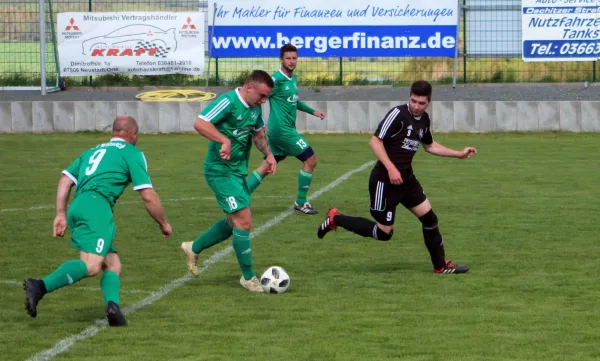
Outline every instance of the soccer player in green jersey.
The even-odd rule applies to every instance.
[[[182,242],[181,249],[186,256],[188,270],[196,276],[198,253],[225,240],[232,236],[232,242],[242,273],[240,284],[247,289],[254,292],[263,292],[262,287],[253,269],[250,241],[251,218],[250,203],[250,193],[245,182],[252,143],[265,155],[266,173],[275,173],[277,163],[269,148],[264,129],[264,121],[262,117],[261,104],[265,103],[271,94],[274,83],[268,73],[256,69],[249,76],[244,86],[223,94],[202,110],[195,122],[194,126],[198,133],[211,140],[204,164],[205,179],[215,195],[218,203],[227,216],[216,223],[192,242]]]
[[[294,156],[303,163],[298,179],[297,197],[293,208],[298,212],[304,214],[318,214],[317,210],[313,208],[307,200],[307,195],[312,179],[313,172],[317,164],[317,158],[310,144],[296,129],[296,114],[299,110],[318,117],[324,120],[325,116],[323,112],[314,110],[299,100],[296,77],[293,73],[296,67],[298,57],[297,48],[289,43],[280,48],[280,58],[281,68],[272,75],[275,84],[272,95],[269,99],[270,111],[267,127],[267,134],[270,148],[278,162],[289,156]],[[247,179],[248,187],[251,193],[256,189],[268,174],[269,162],[263,162]]]
[[[147,169],[147,163],[143,153],[135,145],[138,139],[138,124],[131,116],[119,116],[113,121],[112,139],[85,151],[67,168],[63,172],[58,184],[56,203],[56,215],[53,225],[53,237],[63,237],[68,226],[71,230],[71,245],[80,251],[80,259],[65,262],[52,273],[41,279],[28,278],[24,282],[26,310],[30,316],[37,317],[37,304],[46,294],[75,283],[87,277],[97,276],[102,270],[101,290],[106,306],[106,316],[110,326],[126,326],[127,322],[120,308],[120,279],[121,263],[113,243],[116,230],[113,218],[113,207],[128,185],[133,183],[133,189],[139,192],[145,204],[146,210],[158,224],[164,237],[170,237],[172,230],[157,194],[153,189]],[[76,187],[75,196],[67,211],[67,204],[72,186]]]

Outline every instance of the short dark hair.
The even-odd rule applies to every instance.
[[[413,94],[419,96],[426,96],[429,102],[430,100],[431,102],[432,88],[432,87],[430,83],[426,81],[422,80],[418,80],[418,81],[413,82],[411,86],[410,92],[411,96]]]
[[[275,85],[273,80],[271,76],[266,72],[262,70],[253,70],[248,77],[246,81],[246,83],[261,83],[267,85],[270,89],[274,88]]]
[[[280,59],[282,59],[283,58],[285,53],[288,52],[295,52],[296,54],[298,53],[297,48],[293,45],[289,43],[287,43],[280,48]]]

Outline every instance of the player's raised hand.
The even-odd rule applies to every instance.
[[[53,236],[54,238],[59,237],[63,237],[67,227],[67,222],[66,217],[64,214],[60,214],[55,217],[55,219],[53,225]]]
[[[323,112],[319,111],[315,111],[313,114],[321,119],[324,119],[325,118],[325,114]]]
[[[229,140],[223,143],[219,152],[219,153],[222,159],[227,160],[231,159],[230,158],[231,148],[231,144]]]
[[[463,155],[459,158],[463,159],[467,158],[466,159],[470,158],[474,155],[478,153],[477,152],[476,148],[472,147],[465,147],[462,151]]]
[[[388,174],[390,179],[390,182],[395,185],[399,185],[403,183],[403,180],[400,173],[397,169],[398,168],[393,167],[393,168],[388,170]]]
[[[266,158],[265,160],[267,163],[269,167],[267,171],[270,174],[275,174],[277,166],[277,162],[273,155],[271,154],[269,154]]]
[[[169,238],[171,236],[172,232],[172,228],[170,224],[168,223],[163,224],[165,225],[160,225],[161,231],[163,235],[165,238]]]

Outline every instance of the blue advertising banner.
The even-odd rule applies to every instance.
[[[457,41],[458,4],[456,0],[423,0],[417,1],[405,0],[339,1],[305,0],[292,4],[278,0],[266,0],[254,2],[246,0],[223,0],[209,6],[209,36],[212,40],[211,56],[219,58],[279,57],[279,48],[288,42],[295,45],[303,57],[454,57]]]

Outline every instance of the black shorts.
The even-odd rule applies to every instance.
[[[379,223],[385,225],[391,225],[394,223],[396,206],[401,203],[405,208],[410,209],[416,207],[426,200],[426,196],[421,185],[412,172],[404,182],[400,185],[395,185],[391,184],[387,172],[375,169],[371,173],[369,182],[370,204],[370,211],[373,218]]]

